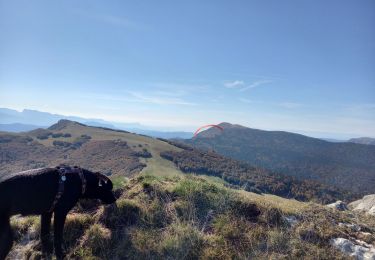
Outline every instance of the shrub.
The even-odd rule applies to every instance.
[[[256,221],[261,212],[257,205],[254,203],[249,202],[244,200],[238,199],[239,200],[234,200],[231,206],[232,208],[232,210],[236,215],[244,217],[247,220],[252,221]]]
[[[84,144],[84,143],[88,142],[91,138],[91,136],[85,135],[81,135],[81,136],[76,138],[73,143],[73,147],[78,148]]]
[[[152,154],[145,148],[143,148],[142,151],[137,151],[133,152],[133,155],[138,157],[147,158],[151,158],[152,156]]]
[[[53,144],[54,146],[65,147],[69,147],[73,144],[68,142],[55,140],[54,139]]]
[[[53,133],[52,136],[52,138],[58,138],[63,136],[63,133]]]
[[[51,134],[52,136],[52,132],[46,131],[41,131],[36,137],[41,140],[43,140],[48,139]]]

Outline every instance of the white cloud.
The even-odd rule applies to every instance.
[[[192,106],[197,105],[197,104],[183,100],[184,99],[174,97],[155,95],[152,96],[148,95],[144,95],[143,93],[139,92],[130,91],[128,92],[135,100],[133,101],[137,101],[139,102],[155,104],[162,105],[185,105]]]
[[[236,81],[226,82],[225,81],[224,86],[228,88],[237,88],[244,85],[244,81],[238,80],[234,80]]]
[[[240,89],[240,91],[244,91],[255,88],[256,87],[266,84],[273,82],[270,80],[259,80],[257,81],[256,81],[251,84],[244,87]]]

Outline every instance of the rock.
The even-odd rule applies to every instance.
[[[341,211],[345,211],[349,209],[348,208],[346,204],[347,203],[345,203],[341,201],[336,201],[335,203],[329,204],[325,206]]]
[[[365,196],[361,199],[353,202],[348,205],[353,211],[361,211],[371,215],[374,215],[375,217],[375,194],[371,194],[373,195],[367,195]]]
[[[360,260],[375,260],[375,250],[374,246],[368,244],[363,241],[357,240],[354,241],[354,242],[344,238],[335,238],[330,241],[331,245],[338,249],[345,254],[355,257],[355,259]]]
[[[283,217],[286,222],[292,227],[299,223],[298,218],[292,215],[290,216],[285,216]]]
[[[356,224],[346,223],[339,223],[338,225],[342,227],[345,226],[343,227],[347,227],[351,229],[352,231],[357,232],[361,231],[361,227],[360,226]]]

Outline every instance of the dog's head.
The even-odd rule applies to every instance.
[[[101,200],[102,203],[107,204],[111,204],[115,202],[116,198],[113,192],[113,185],[111,180],[106,176],[100,173],[95,173],[88,171],[84,172],[84,173],[87,183],[86,192],[85,197],[97,199]]]

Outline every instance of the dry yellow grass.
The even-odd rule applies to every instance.
[[[239,190],[238,192],[243,198],[253,202],[257,204],[257,205],[261,205],[267,208],[276,208],[280,209],[283,213],[288,214],[297,214],[301,212],[302,211],[307,209],[311,203],[302,202],[292,199],[287,199],[277,196],[269,194],[259,194],[248,192],[243,190]]]
[[[337,212],[331,211],[322,206],[285,199],[270,195],[261,195],[227,188],[218,180],[189,175],[180,175],[173,178],[144,174],[129,180],[125,185],[125,191],[115,205],[107,207],[100,206],[94,215],[78,211],[68,216],[65,232],[65,247],[68,253],[68,258],[91,259],[330,259],[345,258],[330,246],[329,241],[330,237],[336,237],[346,231],[337,225],[332,225],[332,221],[342,221]],[[288,214],[299,215],[297,223],[291,226],[282,219]],[[28,230],[29,225],[35,225],[35,220],[18,221],[19,230]],[[40,255],[39,249],[31,244],[26,254]],[[259,209],[259,217],[251,217],[250,214],[255,213]],[[281,215],[274,214],[280,212]]]

